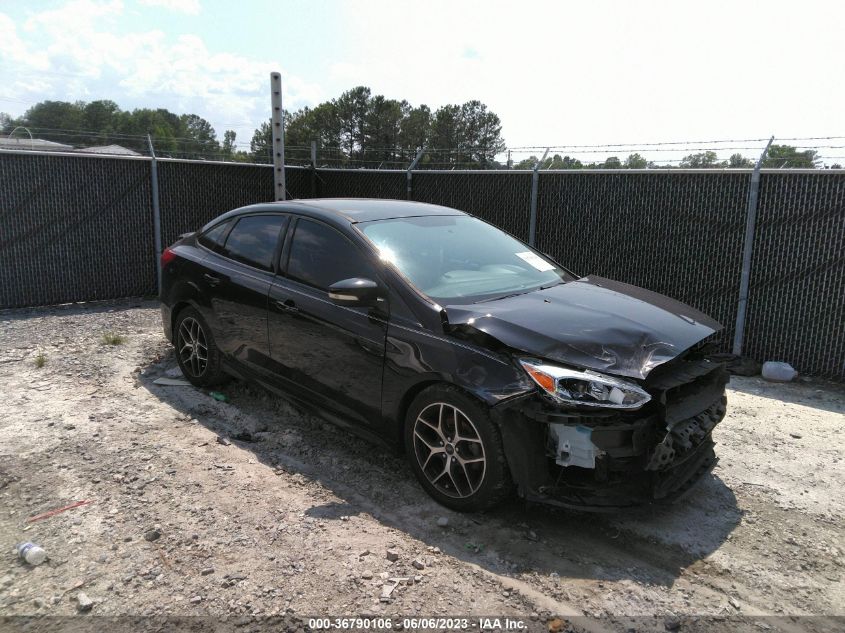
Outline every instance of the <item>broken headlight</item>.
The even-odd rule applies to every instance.
[[[533,359],[519,359],[521,366],[541,389],[558,402],[586,406],[622,409],[638,409],[652,399],[647,392],[637,385],[617,378],[590,371],[579,371],[547,364]]]

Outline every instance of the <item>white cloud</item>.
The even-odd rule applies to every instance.
[[[282,71],[285,78],[284,95],[286,108],[295,108],[320,101],[324,97],[317,85],[287,74],[279,63],[271,59],[257,59],[234,53],[211,50],[200,36],[188,34],[169,36],[160,30],[119,33],[111,26],[124,10],[122,1],[71,0],[58,8],[33,14],[25,21],[21,32],[9,16],[0,13],[0,70],[13,78],[11,82],[4,82],[0,110],[21,111],[26,107],[19,104],[47,99],[75,100],[112,99],[125,108],[128,102],[147,107],[165,107],[173,111],[197,113],[210,121],[221,137],[224,129],[238,126],[239,140],[248,140],[252,128],[269,115],[269,76],[271,71]]]
[[[184,13],[190,15],[195,15],[199,14],[201,9],[199,0],[140,0],[140,4],[153,7],[159,7],[176,12]]]

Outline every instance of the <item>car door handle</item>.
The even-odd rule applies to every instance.
[[[274,301],[274,305],[281,310],[292,313],[296,313],[300,311],[292,299],[288,299],[283,301],[279,300]]]
[[[216,286],[221,282],[220,278],[210,274],[204,274],[203,276],[207,283],[212,286]]]

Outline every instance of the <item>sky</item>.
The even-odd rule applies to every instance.
[[[511,147],[650,143],[672,141],[845,136],[845,37],[845,2],[660,1],[594,2],[405,1],[173,0],[0,0],[0,110],[18,116],[37,101],[114,99],[122,108],[157,107],[198,114],[211,122],[221,139],[225,129],[235,129],[239,142],[248,142],[255,127],[269,115],[269,72],[279,70],[284,80],[284,105],[288,111],[327,100],[356,85],[368,85],[375,93],[433,107],[479,99],[502,118],[504,140]],[[764,141],[722,144],[755,157]],[[821,148],[824,156],[843,156],[845,149]],[[539,150],[516,150],[516,161]],[[572,156],[587,149],[569,148]],[[826,143],[845,145],[845,139]]]

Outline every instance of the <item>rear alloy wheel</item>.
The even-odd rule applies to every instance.
[[[416,398],[410,409],[406,424],[406,449],[417,478],[430,495],[442,504],[459,511],[473,511],[486,509],[497,503],[510,492],[510,479],[505,462],[499,431],[491,421],[485,407],[471,399],[455,388],[447,386],[435,386],[424,391]]]
[[[220,354],[216,346],[210,329],[197,311],[192,308],[186,308],[178,314],[175,329],[174,344],[178,364],[185,378],[197,387],[209,387],[221,383],[225,378],[220,366]]]
[[[188,371],[190,375],[199,379],[206,371],[208,362],[208,347],[204,330],[196,319],[189,317],[180,321],[178,351],[181,363]]]

